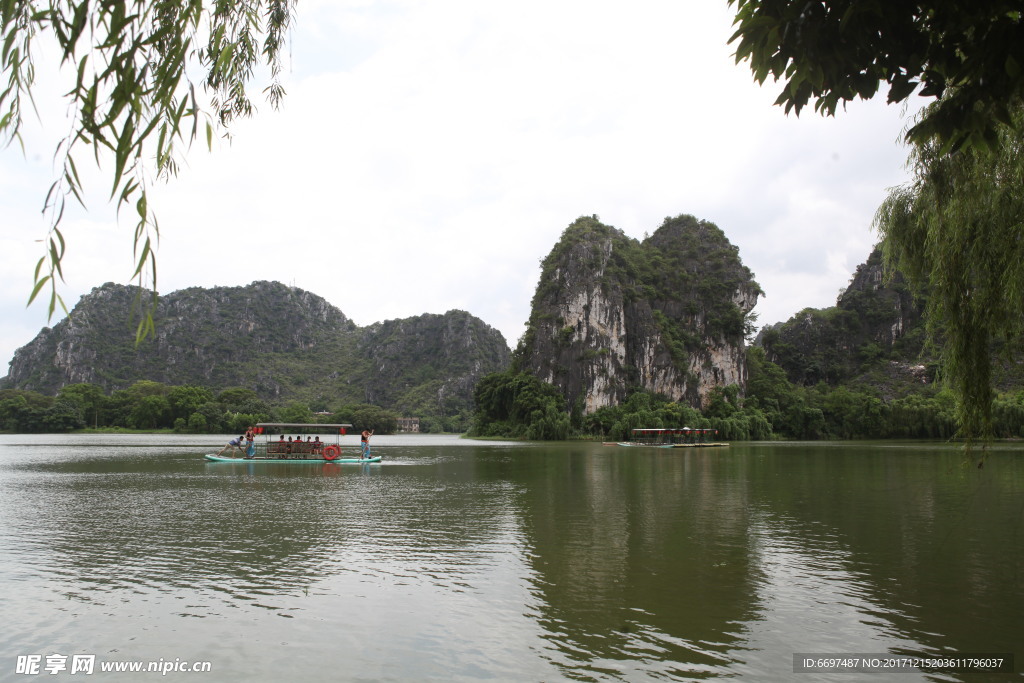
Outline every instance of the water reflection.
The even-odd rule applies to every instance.
[[[694,454],[682,458],[630,457],[615,449],[594,453],[583,448],[577,453],[538,452],[529,456],[537,461],[569,459],[560,467],[546,467],[546,477],[533,477],[524,507],[527,533],[532,542],[542,608],[540,620],[550,643],[547,656],[568,678],[621,677],[629,681],[637,676],[689,678],[713,676],[732,660],[740,639],[736,625],[752,617],[753,585],[750,580],[743,485],[715,480],[709,473],[709,456]]]
[[[1024,471],[1016,454],[996,455],[984,472],[961,469],[953,450],[757,445],[681,453],[572,444],[519,446],[394,441],[383,466],[204,464],[198,444],[133,442],[79,446],[50,440],[7,445],[0,436],[0,606],[11,627],[0,630],[0,652],[88,652],[125,658],[187,657],[214,661],[220,680],[278,680],[284,675],[318,681],[340,671],[347,677],[377,680],[690,680],[725,677],[791,681],[794,652],[1023,652],[1020,522],[1024,503]],[[930,680],[963,680],[964,676],[942,674]],[[308,643],[331,642],[309,655]],[[901,673],[907,682],[926,676]]]
[[[768,511],[753,518],[750,531],[753,552],[756,557],[758,615],[747,624],[745,639],[750,653],[742,671],[764,675],[772,670],[765,663],[789,653],[852,653],[854,648],[859,652],[882,653],[904,650],[919,652],[916,642],[900,637],[889,618],[893,611],[880,602],[874,602],[871,576],[850,568],[851,551],[833,530],[819,524],[808,524],[792,518],[777,516]],[[789,629],[777,628],[778,622],[794,624]]]

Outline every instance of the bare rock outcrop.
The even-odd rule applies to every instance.
[[[540,282],[534,296],[528,328],[513,358],[518,368],[560,388],[569,403],[587,413],[623,401],[632,390],[645,390],[700,407],[713,387],[734,384],[744,387],[746,379],[744,339],[750,314],[762,292],[740,260],[736,249],[715,225],[686,215],[666,220],[654,234],[640,242],[592,217],[582,217],[569,226],[543,263]]]

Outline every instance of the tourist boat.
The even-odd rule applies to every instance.
[[[256,463],[311,463],[364,464],[381,462],[380,456],[362,457],[359,451],[343,453],[340,441],[341,437],[353,429],[351,424],[264,423],[263,423],[255,425],[255,439],[249,446],[245,456],[207,454],[204,458],[213,462]]]
[[[719,430],[708,428],[696,428],[683,427],[681,428],[642,428],[632,430],[631,440],[627,442],[615,442],[615,445],[628,447],[669,448],[702,447],[718,447],[727,446],[727,443],[715,440]]]

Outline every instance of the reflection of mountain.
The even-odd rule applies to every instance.
[[[438,678],[458,664],[462,678],[527,679],[692,679],[733,676],[746,680],[791,680],[794,652],[1022,652],[1024,547],[1019,540],[1024,460],[995,453],[983,471],[959,469],[959,451],[890,444],[740,445],[705,453],[603,448],[596,443],[392,449],[386,467],[211,465],[145,448],[141,457],[79,447],[70,461],[39,452],[13,466],[0,456],[0,576],[15,626],[0,635],[9,651],[33,651],[41,638],[68,625],[67,612],[84,615],[70,632],[83,643],[95,617],[125,631],[163,628],[156,641],[178,627],[217,647],[226,630],[275,631],[283,616],[295,616],[293,642],[324,638],[324,627],[358,636],[369,624],[384,636],[389,659],[407,665],[390,679]],[[352,677],[386,678],[374,653]],[[324,656],[347,665],[363,648],[358,642],[347,651],[325,650]],[[239,659],[267,657],[261,645],[239,645]]]
[[[35,561],[66,594],[102,604],[105,592],[136,592],[220,594],[225,603],[260,601],[264,595],[297,595],[330,576],[352,571],[411,576],[433,571],[441,584],[457,584],[475,571],[474,562],[491,552],[480,550],[508,527],[508,486],[458,485],[417,477],[384,477],[380,467],[296,464],[269,465],[197,464],[184,475],[181,460],[142,460],[91,460],[46,466],[60,472],[60,483],[40,487],[33,509],[19,508],[26,518],[13,517],[5,521],[20,528],[33,528],[40,541]],[[200,600],[198,612],[219,610]],[[459,463],[471,482],[472,464]]]
[[[745,486],[714,478],[714,456],[696,454],[662,458],[630,456],[608,450],[594,455],[592,446],[581,446],[564,467],[545,466],[545,476],[530,483],[524,507],[526,533],[534,554],[537,593],[542,596],[539,618],[565,670],[600,671],[602,659],[614,672],[635,666],[670,677],[693,676],[723,667],[742,640],[738,625],[755,617],[757,596],[747,531],[749,511]],[[564,462],[566,454],[553,452],[546,457]]]
[[[998,459],[984,471],[964,468],[963,456],[956,446],[901,445],[884,449],[848,444],[816,449],[812,456],[793,458],[791,446],[759,447],[756,462],[773,465],[749,475],[751,504],[763,513],[751,534],[759,539],[758,563],[798,571],[789,577],[788,602],[793,608],[796,593],[804,594],[798,610],[851,611],[845,642],[840,639],[818,651],[849,650],[852,635],[870,630],[874,651],[917,649],[935,652],[1020,652],[1024,643],[1024,620],[1019,609],[1024,599],[1024,549],[1019,534],[1024,487],[1024,466],[1015,455]],[[766,604],[777,604],[778,592],[768,600],[767,589],[758,589]]]
[[[328,541],[315,478],[323,472],[299,471],[297,464],[288,478],[263,472],[258,477],[240,472],[214,478],[196,478],[192,484],[154,470],[148,462],[145,471],[99,474],[79,473],[80,483],[44,493],[40,513],[32,523],[54,534],[51,550],[62,558],[56,579],[67,580],[96,599],[95,591],[195,589],[198,593],[210,590],[233,594],[255,590],[274,579],[282,585],[322,571],[326,557],[316,547]],[[268,500],[268,495],[288,501],[287,513]]]
[[[776,678],[795,652],[1020,652],[1023,644],[1024,550],[1016,532],[1024,493],[1023,463],[965,484],[957,450],[900,452],[854,447],[735,446],[717,454],[630,454],[583,445],[570,457],[561,446],[530,460],[530,467],[544,475],[523,477],[522,511],[538,600],[538,616],[555,663],[576,679],[603,671],[643,677],[694,678],[731,674]],[[993,561],[993,549],[1005,549],[1005,561]]]

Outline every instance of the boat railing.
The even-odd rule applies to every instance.
[[[267,454],[321,454],[325,443],[317,441],[279,441],[268,441],[267,448]]]

